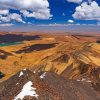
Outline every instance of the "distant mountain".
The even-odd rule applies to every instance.
[[[95,91],[94,89],[89,82],[82,82],[78,80],[70,80],[54,73],[50,72],[37,72],[33,71],[33,72],[27,69],[25,69],[23,70],[12,76],[12,77],[0,84],[0,100],[100,100],[100,94],[99,96],[100,91]]]

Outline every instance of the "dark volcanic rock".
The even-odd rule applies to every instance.
[[[97,40],[96,43],[100,43],[100,40]]]
[[[4,77],[6,75],[4,73],[0,72],[0,79]]]
[[[34,93],[35,93],[33,96],[28,94],[24,96],[22,100],[54,100],[100,100],[99,92],[97,92],[91,88],[90,83],[85,83],[79,82],[75,80],[72,80],[66,79],[54,73],[48,72],[44,72],[34,73],[29,70],[21,70],[23,71],[19,72],[6,81],[0,84],[0,100],[21,100],[17,98],[16,97],[22,92],[20,91],[24,91],[25,85],[27,83],[32,83],[31,85],[34,89]],[[26,89],[25,91],[29,90],[30,89]],[[32,91],[33,89],[32,90],[29,91]]]

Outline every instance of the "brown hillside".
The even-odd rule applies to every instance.
[[[67,33],[65,34],[61,34],[57,35],[56,33],[54,34],[49,34],[21,33],[8,33],[4,34],[0,34],[0,36],[2,39],[1,38],[0,43],[4,45],[7,44],[6,46],[0,46],[0,71],[5,74],[5,75],[6,76],[1,79],[0,80],[2,81],[9,78],[17,72],[25,68],[29,68],[31,70],[36,70],[56,72],[56,73],[68,78],[73,79],[71,78],[78,79],[82,79],[83,76],[84,78],[85,73],[89,78],[89,80],[95,80],[95,76],[99,76],[100,79],[100,72],[99,75],[95,75],[92,77],[91,73],[94,73],[95,70],[100,69],[100,43],[98,42],[100,38],[100,36],[96,36],[78,35],[71,35]],[[10,43],[20,42],[17,44],[12,44]]]

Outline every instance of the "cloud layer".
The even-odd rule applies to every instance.
[[[45,20],[45,19],[49,19],[53,16],[50,14],[49,4],[48,0],[0,0],[0,21],[7,22],[9,22],[13,20],[14,21],[25,23],[24,22],[22,19],[22,17],[32,17],[36,19],[40,19]],[[16,9],[20,11],[20,12],[19,16],[18,13],[13,13],[15,14],[9,13],[9,10],[7,9]],[[5,15],[7,16],[4,16]]]
[[[25,23],[22,19],[21,15],[20,15],[16,13],[14,13],[10,14],[9,11],[10,10],[1,10],[0,13],[0,21],[3,22],[9,22],[14,21],[22,23]]]
[[[69,23],[74,23],[74,20],[69,19],[68,22]]]
[[[0,4],[1,6],[0,7],[3,8],[8,8],[19,9],[32,10],[37,11],[35,10],[42,9],[47,9],[49,6],[49,4],[47,0],[0,0]]]
[[[93,1],[92,3],[91,1],[89,5],[87,2],[83,2],[80,6],[76,7],[75,12],[73,15],[73,16],[75,19],[86,20],[100,20],[100,6],[96,3],[98,2]]]
[[[66,1],[76,3],[80,3],[84,0],[68,0]]]

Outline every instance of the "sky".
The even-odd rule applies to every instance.
[[[24,25],[24,26],[27,25],[56,25],[54,26],[63,25],[96,25],[100,25],[100,0],[0,0],[0,27],[7,27],[15,25],[17,26]]]

